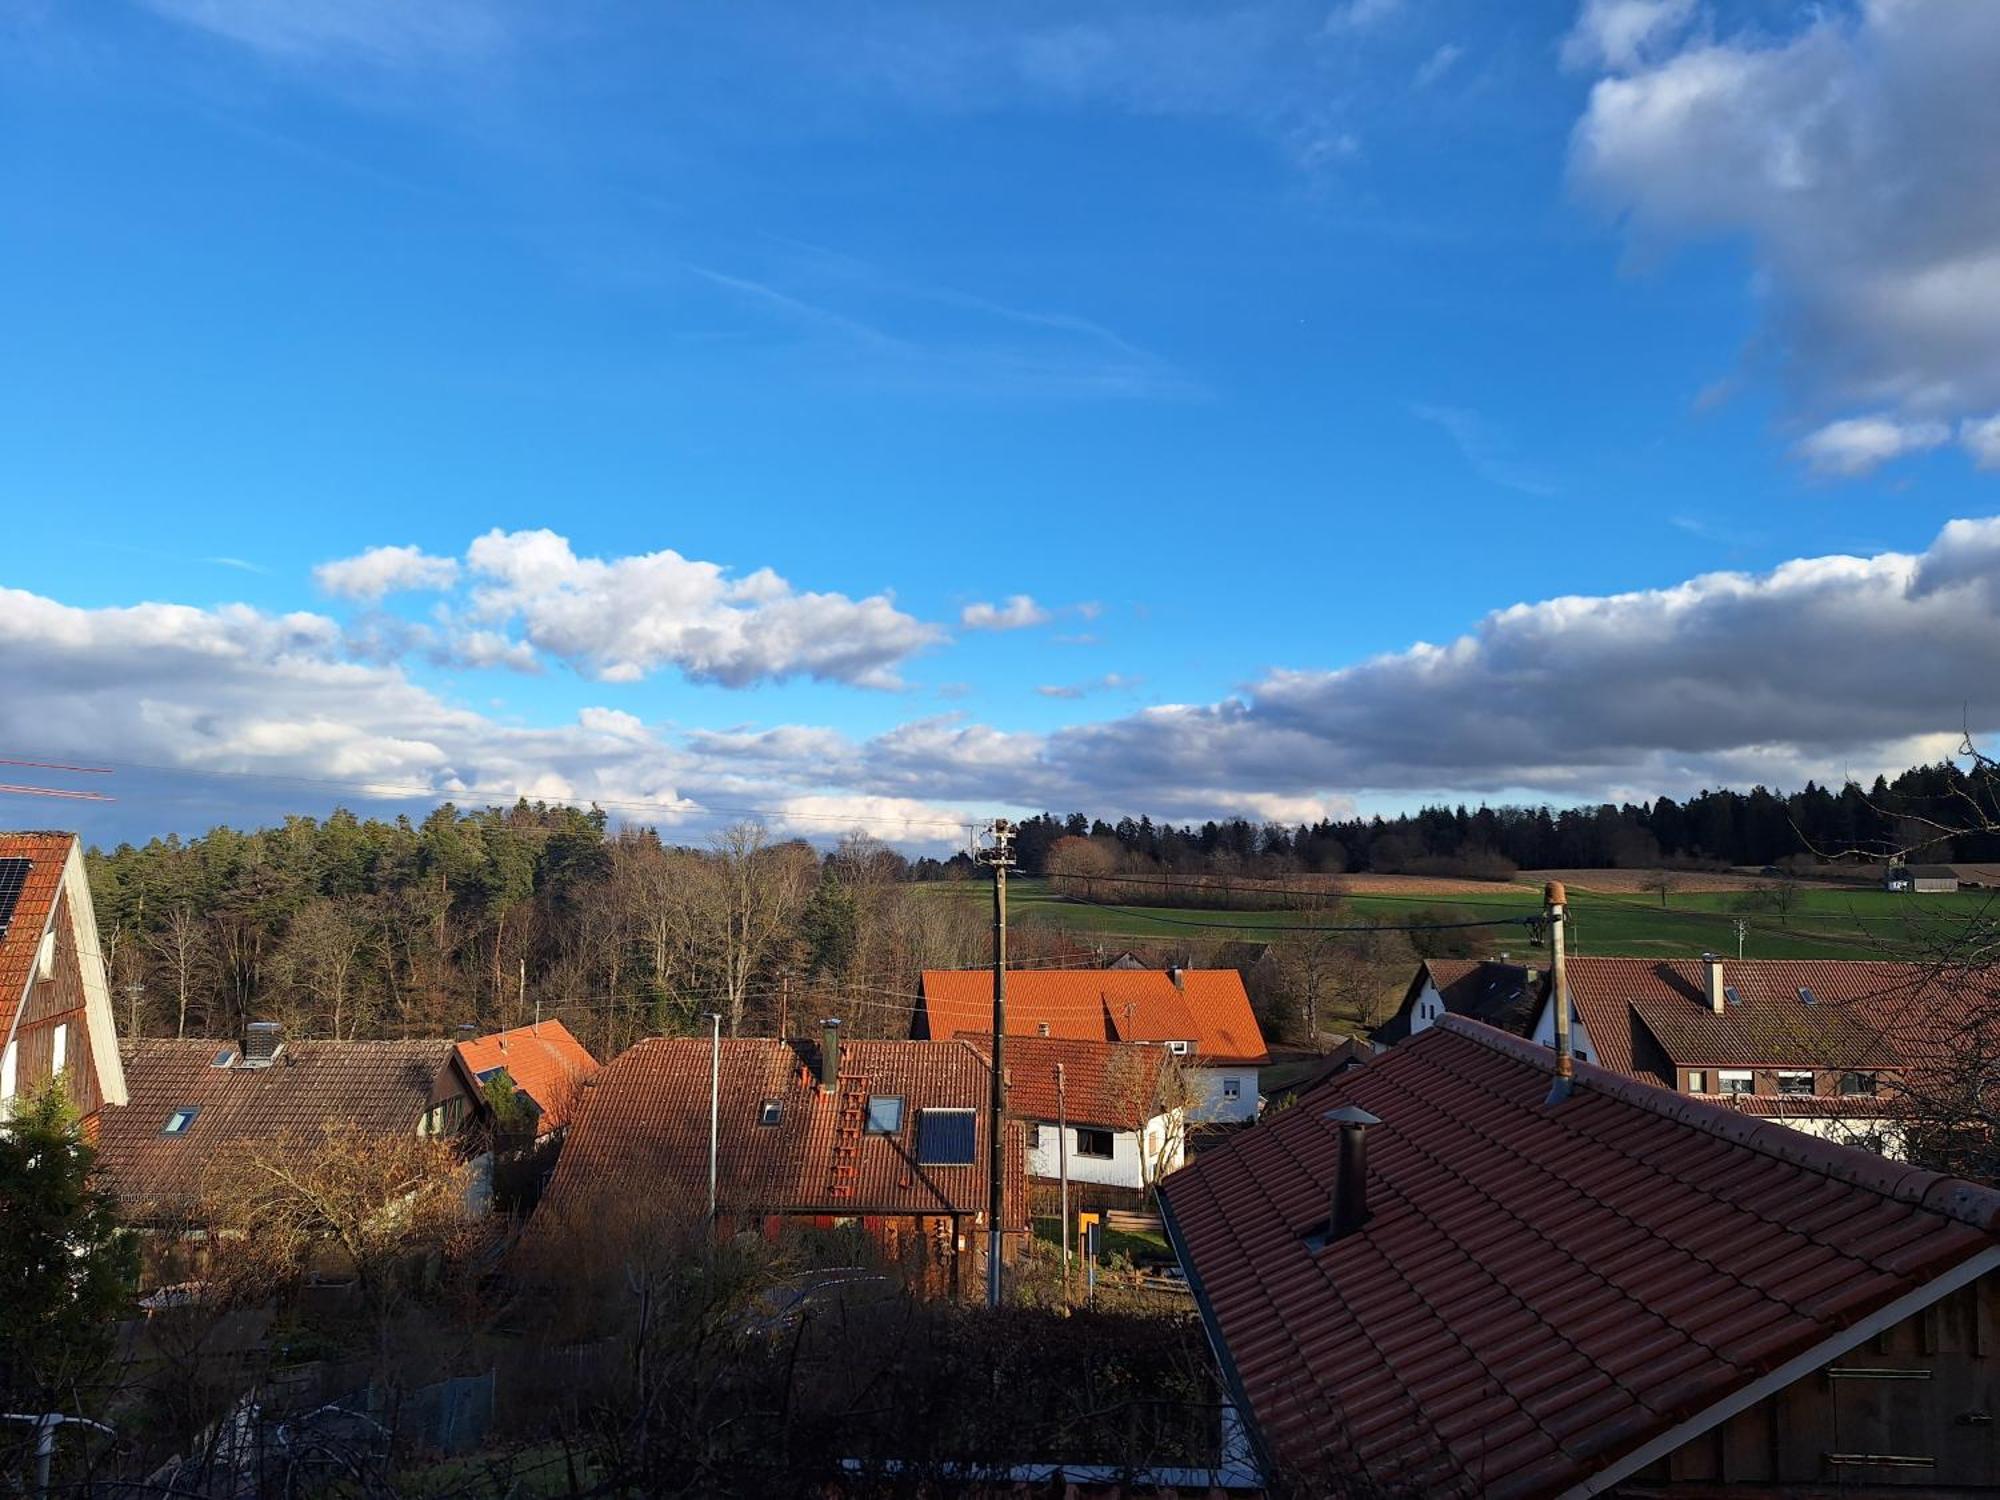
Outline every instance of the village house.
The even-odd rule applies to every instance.
[[[511,1083],[516,1095],[534,1114],[536,1139],[558,1136],[566,1126],[584,1082],[597,1072],[599,1064],[560,1020],[549,1020],[460,1042],[456,1050],[462,1068],[482,1092],[503,1073]]]
[[[1258,1071],[1270,1058],[1240,973],[1233,969],[1201,970],[1175,968],[1166,970],[1097,969],[1008,971],[1006,1035],[1106,1042],[1151,1043],[1163,1046],[1184,1065],[1197,1091],[1189,1117],[1197,1122],[1242,1122],[1256,1119],[1259,1107]],[[911,1032],[917,1039],[942,1039],[993,1032],[992,970],[925,970]]]
[[[1542,998],[1545,977],[1537,968],[1505,961],[1432,959],[1421,962],[1396,1013],[1375,1030],[1370,1040],[1379,1048],[1397,1043],[1427,1028],[1447,1014],[1461,1015],[1519,1035],[1529,1033]]]
[[[585,1084],[554,1174],[531,1221],[527,1257],[568,1255],[579,1241],[601,1240],[627,1224],[642,1230],[664,1215],[697,1226],[706,1216],[713,1159],[717,1233],[780,1236],[786,1229],[855,1230],[904,1267],[914,1283],[941,1294],[968,1295],[983,1284],[987,1251],[989,1060],[968,1042],[842,1041],[836,1021],[825,1024],[819,1040],[656,1038],[639,1041]],[[1017,1124],[1006,1153],[1003,1228],[1014,1241],[1026,1226],[1025,1137]]]
[[[1960,887],[1956,869],[1949,864],[1892,865],[1884,871],[1884,889],[1890,892],[1912,894],[1947,894],[1956,892]]]
[[[1162,1185],[1163,1214],[1235,1402],[1248,1419],[1266,1477],[1289,1480],[1297,1492],[1542,1497],[1597,1494],[1771,1497],[1801,1493],[1960,1495],[2000,1487],[2000,1193],[1801,1134],[1584,1063],[1565,1094],[1549,1049],[1450,1014],[1408,1040],[1196,1158]]]
[[[275,1022],[252,1022],[242,1039],[138,1038],[122,1045],[129,1102],[102,1116],[99,1162],[128,1223],[169,1230],[200,1226],[205,1173],[219,1153],[345,1125],[366,1132],[453,1136],[483,1117],[479,1091],[448,1040],[390,1041],[287,1040]]]
[[[1171,1054],[1159,1046],[1097,1042],[1038,1036],[1008,1037],[1005,1047],[1008,1114],[1025,1124],[1028,1175],[1037,1181],[1058,1182],[1066,1166],[1069,1182],[1143,1193],[1183,1162],[1193,1084]],[[990,1061],[991,1036],[987,1034],[960,1037]]]
[[[56,832],[0,832],[0,1121],[5,1119],[20,1097],[60,1079],[82,1119],[86,1134],[95,1134],[104,1107],[124,1104],[126,1092],[107,980],[80,842],[73,834]]]

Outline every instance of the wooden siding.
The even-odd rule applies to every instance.
[[[1686,1444],[1614,1491],[1629,1496],[1711,1493],[1717,1485],[1742,1498],[1797,1493],[1800,1486],[1846,1487],[1846,1493],[1916,1492],[1957,1494],[2000,1487],[2000,1446],[1994,1422],[2000,1415],[2000,1272],[1993,1271]],[[1910,1467],[1833,1462],[1833,1455],[1892,1457],[1918,1461]]]
[[[25,1095],[51,1078],[55,1034],[58,1026],[66,1026],[64,1080],[74,1103],[87,1122],[94,1119],[102,1103],[97,1071],[93,1065],[80,956],[74,938],[66,894],[59,896],[54,916],[56,951],[54,974],[48,979],[39,978],[39,967],[33,972],[16,1028],[18,1092]]]

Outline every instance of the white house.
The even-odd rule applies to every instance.
[[[1259,1108],[1258,1074],[1270,1058],[1240,973],[1234,969],[1166,969],[1018,970],[1007,976],[1007,1032],[1010,1044],[1017,1037],[1113,1043],[1152,1043],[1163,1047],[1182,1064],[1195,1088],[1188,1112],[1198,1122],[1246,1122],[1256,1120]],[[992,1033],[992,972],[981,970],[926,970],[911,1035],[935,1039]]]
[[[1183,1163],[1190,1105],[1203,1094],[1203,1082],[1161,1045],[1107,1043],[1034,1036],[1008,1037],[1005,1050],[1009,1114],[1026,1125],[1028,1174],[1033,1178],[1056,1182],[1064,1169],[1063,1152],[1067,1146],[1067,1174],[1071,1182],[1143,1190]],[[990,1035],[959,1038],[990,1057]]]

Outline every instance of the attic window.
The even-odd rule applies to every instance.
[[[1048,1022],[1044,1021],[1037,1024],[1037,1035],[1045,1038],[1050,1036],[1050,1028]]]
[[[235,1057],[235,1049],[231,1047],[225,1047],[219,1051],[212,1061],[211,1066],[218,1068],[226,1068],[230,1066]]]
[[[199,1107],[184,1107],[171,1111],[161,1131],[162,1136],[180,1136],[185,1134],[199,1114]]]
[[[1843,1073],[1839,1081],[1839,1093],[1845,1097],[1863,1097],[1874,1096],[1878,1090],[1876,1075],[1870,1072],[1849,1071]]]
[[[1815,1091],[1815,1076],[1812,1070],[1779,1070],[1777,1074],[1777,1089],[1780,1094],[1795,1095],[1812,1095]]]
[[[1811,1006],[1816,1004],[1816,1000],[1810,988],[1802,986],[1798,990],[1798,997],[1803,1004]]]
[[[1723,1095],[1747,1095],[1754,1093],[1754,1076],[1752,1070],[1726,1070],[1719,1070],[1718,1076],[1719,1090]]]
[[[1189,1041],[1183,1040],[1174,1040],[1167,1043],[1168,1051],[1174,1055],[1185,1056],[1191,1052],[1193,1044]]]
[[[780,1123],[782,1112],[782,1102],[775,1099],[768,1099],[761,1102],[758,1122],[761,1127],[774,1127]]]
[[[901,1130],[905,1101],[900,1097],[871,1097],[868,1104],[867,1133],[889,1135],[897,1134]]]
[[[1741,1005],[1741,998],[1739,992],[1734,986],[1724,988],[1725,1001],[1731,1005]]]

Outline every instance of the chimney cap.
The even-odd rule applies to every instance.
[[[1344,1126],[1369,1127],[1381,1124],[1381,1119],[1358,1107],[1350,1105],[1326,1111],[1321,1115],[1324,1120]]]
[[[827,1017],[822,1020],[821,1024],[824,1029],[832,1029],[840,1027],[842,1023],[839,1017]]]
[[[1721,962],[1720,955],[1711,951],[1704,951],[1701,956],[1704,962],[1712,964]]]

